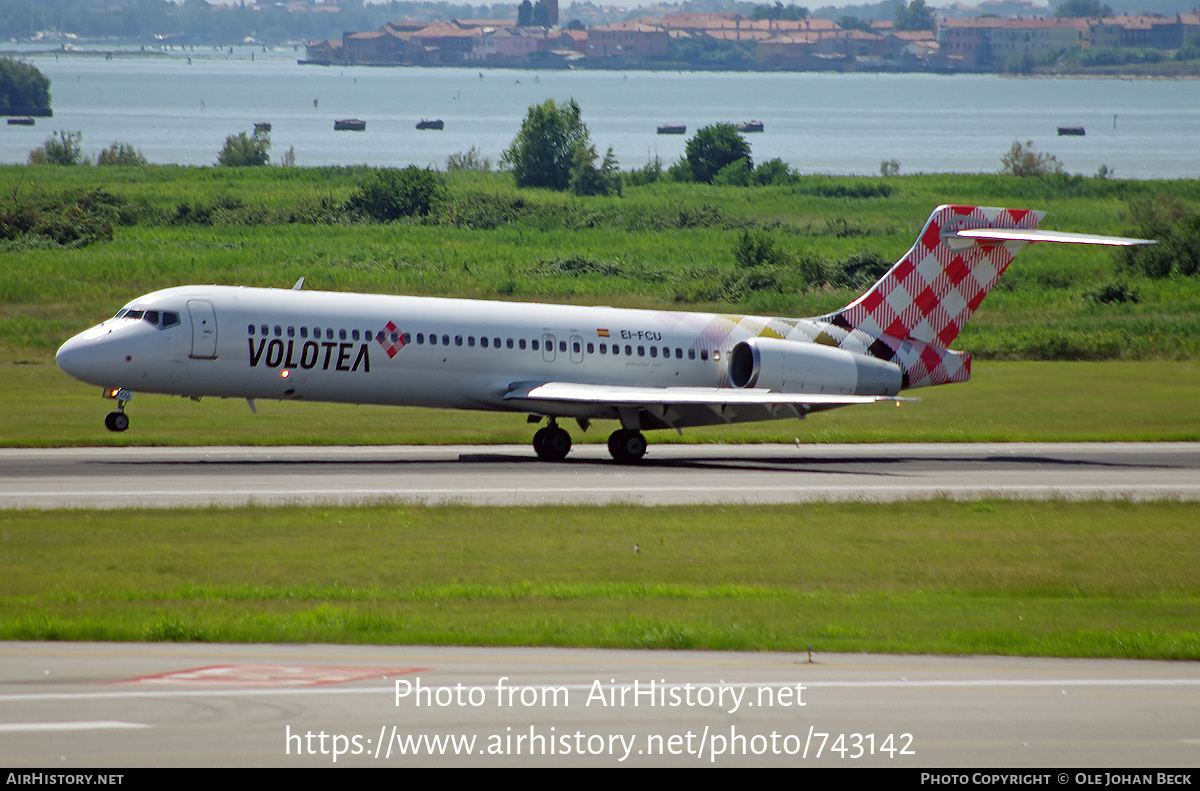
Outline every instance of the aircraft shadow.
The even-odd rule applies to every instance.
[[[971,469],[996,470],[1005,468],[1114,469],[1142,470],[1185,468],[1189,466],[1158,463],[1064,458],[1050,455],[993,456],[977,457],[949,454],[941,456],[903,456],[877,455],[848,458],[832,458],[807,455],[797,457],[773,455],[735,459],[707,456],[699,449],[695,457],[655,459],[652,445],[647,457],[638,465],[619,465],[613,460],[571,457],[554,464],[565,467],[617,467],[628,470],[671,469],[721,470],[835,475],[844,474],[902,477],[947,468],[960,472]],[[546,465],[531,452],[527,454],[486,453],[461,454],[455,459],[358,459],[339,460],[293,459],[242,460],[216,459],[159,460],[100,462],[107,468],[129,466],[142,468],[155,467],[166,470],[225,467],[263,471],[273,468],[290,470],[333,471],[344,474],[355,469],[371,470],[422,467],[433,469],[452,468],[465,463],[493,465]]]

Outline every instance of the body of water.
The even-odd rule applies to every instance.
[[[0,162],[19,163],[54,130],[82,131],[85,152],[91,157],[114,141],[131,143],[155,163],[212,165],[228,134],[252,131],[255,121],[270,121],[273,160],[294,146],[297,165],[443,165],[448,155],[474,146],[495,163],[515,135],[529,106],[547,99],[578,101],[599,154],[611,145],[624,170],[639,167],[656,154],[668,165],[683,154],[686,137],[656,135],[658,123],[687,124],[689,136],[702,126],[717,122],[763,121],[765,133],[748,135],[756,162],[778,156],[803,173],[877,174],[882,160],[898,160],[902,172],[995,172],[1013,140],[1032,140],[1037,150],[1055,154],[1069,172],[1092,175],[1104,164],[1119,178],[1194,178],[1200,175],[1200,82],[1180,80],[1012,79],[988,75],[550,71],[299,66],[291,49],[268,52],[247,48],[233,52],[117,53],[110,61],[102,54],[30,54],[25,57],[51,79],[54,116],[31,127],[9,126],[0,131]],[[355,117],[367,121],[365,132],[334,132],[333,121]],[[414,125],[423,118],[444,120],[444,131],[418,131]],[[1057,126],[1084,126],[1086,137],[1057,137]]]

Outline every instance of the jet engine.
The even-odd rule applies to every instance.
[[[901,389],[902,375],[899,366],[894,363],[820,344],[765,338],[755,338],[737,343],[729,357],[729,378],[732,385],[739,388],[761,388],[786,393],[843,394],[866,395],[896,395]]]

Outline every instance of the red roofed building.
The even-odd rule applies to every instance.
[[[344,59],[342,55],[343,43],[341,39],[330,39],[328,40],[309,42],[306,47],[305,63],[324,65],[339,64],[343,63]]]
[[[401,34],[386,27],[384,30],[344,34],[342,41],[342,54],[343,62],[349,65],[395,65],[402,62],[406,44]]]
[[[666,57],[669,49],[669,33],[662,27],[654,26],[635,21],[589,28],[587,32],[587,59],[624,58],[643,60]]]

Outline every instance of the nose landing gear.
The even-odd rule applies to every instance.
[[[118,390],[106,390],[104,394],[106,398],[116,399],[117,403],[116,411],[108,413],[105,418],[104,422],[107,429],[114,432],[123,432],[128,429],[130,422],[129,418],[124,411],[126,405],[132,398],[132,393],[123,389]]]
[[[116,432],[123,432],[129,428],[129,417],[122,412],[112,412],[105,416],[105,425],[108,430]]]

